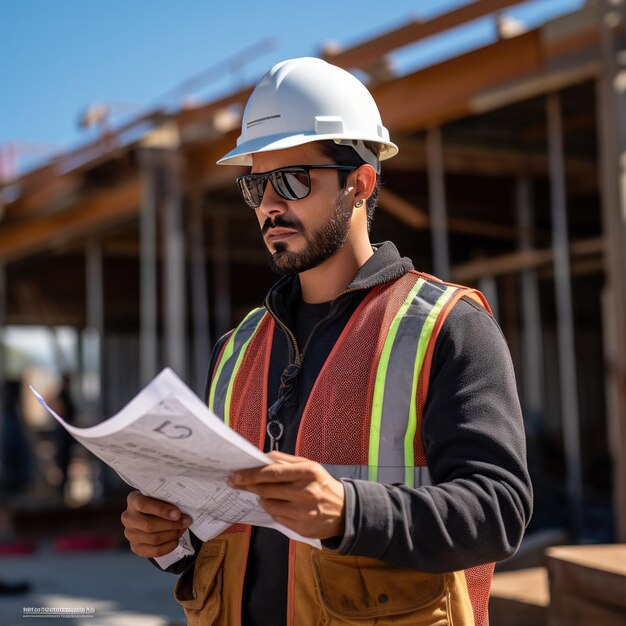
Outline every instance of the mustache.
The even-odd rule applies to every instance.
[[[281,215],[278,215],[274,218],[267,218],[263,225],[262,230],[262,234],[265,235],[270,228],[277,227],[282,227],[289,228],[300,231],[301,229],[301,224],[299,221],[293,220],[288,219]]]

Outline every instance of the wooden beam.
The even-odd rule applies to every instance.
[[[549,249],[537,249],[521,251],[494,257],[483,258],[452,267],[452,280],[459,283],[473,283],[485,274],[494,276],[517,272],[526,269],[540,268],[553,262],[553,250]],[[571,258],[603,254],[605,245],[603,237],[599,237],[572,242],[569,247]]]
[[[206,190],[221,188],[230,186],[236,191],[235,178],[250,168],[231,166],[218,166],[215,162],[235,146],[239,131],[233,131],[209,143],[197,144],[185,151],[186,160],[185,175],[185,184],[191,187],[201,187]]]
[[[104,227],[136,216],[140,200],[140,187],[137,178],[117,187],[111,188],[85,199],[74,207],[63,212],[20,223],[0,225],[0,261],[13,261],[25,256],[29,256],[63,243],[67,240],[84,236],[90,232],[100,230]]]
[[[376,63],[382,55],[413,43],[417,41],[514,5],[518,4],[523,0],[478,0],[470,4],[425,22],[415,20],[400,28],[389,31],[373,39],[368,40],[349,49],[335,53],[328,52],[323,55],[331,63],[346,68],[366,68]]]
[[[7,205],[5,219],[27,219],[37,214],[46,213],[52,213],[62,210],[73,203],[81,191],[82,177],[71,174],[55,177],[39,185],[35,185],[15,201]]]
[[[393,133],[404,132],[408,133],[470,115],[470,100],[477,93],[538,72],[545,66],[545,57],[542,50],[541,31],[535,30],[508,40],[504,40],[450,60],[372,88],[372,92],[386,125]]]
[[[252,265],[259,265],[266,266],[268,263],[267,256],[263,249],[263,245],[260,241],[257,247],[252,247],[233,247],[229,248],[229,259],[233,264]],[[107,241],[105,245],[106,258],[134,259],[138,258],[139,250],[138,245],[129,241],[125,242]],[[205,245],[203,253],[203,258],[207,261],[214,261],[220,257],[213,247]]]
[[[511,240],[517,240],[521,232],[518,227],[496,224],[468,218],[448,217],[448,227],[450,231],[470,235],[474,235],[496,239]],[[535,236],[540,237],[542,233],[534,233]]]
[[[379,192],[379,207],[405,224],[416,230],[424,230],[430,228],[430,216],[417,206],[391,191],[388,187],[382,187]],[[518,238],[522,232],[520,228],[465,218],[452,217],[448,216],[448,229],[452,232],[480,236],[497,239],[514,240]],[[532,231],[534,237],[539,236],[545,238],[543,234]]]
[[[446,138],[444,153],[444,162],[446,173],[494,177],[517,177],[523,175],[548,179],[548,160],[546,154],[517,150],[496,148],[483,145],[465,145],[458,143],[452,143]],[[384,171],[405,171],[426,170],[426,147],[423,141],[403,137],[398,140],[400,151],[396,157],[384,163]],[[597,164],[595,160],[569,156],[566,163],[566,173],[573,185],[580,187],[585,183],[585,189],[593,184],[597,186]]]
[[[426,213],[415,205],[391,191],[386,187],[381,187],[379,191],[378,202],[380,207],[399,221],[417,230],[424,230],[428,228],[430,223],[430,219],[427,213]]]

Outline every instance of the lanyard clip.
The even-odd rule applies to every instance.
[[[270,451],[279,451],[279,442],[282,437],[284,432],[284,428],[283,424],[276,419],[272,419],[267,423],[266,430],[267,433],[270,438]]]

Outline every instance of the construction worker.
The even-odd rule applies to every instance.
[[[247,103],[237,146],[217,163],[251,167],[236,183],[244,200],[257,217],[272,268],[282,276],[271,289],[264,303],[217,343],[211,359],[207,395],[208,405],[234,429],[268,453],[275,462],[260,469],[238,471],[230,477],[231,486],[257,494],[264,509],[278,522],[305,537],[321,539],[321,550],[272,530],[235,524],[214,540],[203,542],[190,535],[195,552],[167,568],[181,574],[174,593],[186,612],[189,625],[372,624],[420,625],[445,624],[485,626],[493,563],[516,552],[531,512],[532,494],[526,466],[524,431],[511,361],[503,336],[480,293],[418,273],[390,242],[372,245],[368,235],[378,192],[380,163],[397,153],[371,94],[354,76],[317,58],[301,58],[278,63],[260,80]],[[121,520],[134,553],[151,558],[170,554],[191,521],[174,506],[133,492]]]

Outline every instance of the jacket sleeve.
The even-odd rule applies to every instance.
[[[494,319],[475,303],[462,299],[451,312],[437,340],[431,371],[430,386],[423,417],[422,434],[432,485],[415,488],[346,479],[346,532],[337,549],[340,553],[374,557],[395,565],[431,572],[455,571],[509,557],[517,550],[532,511],[532,489],[526,463],[525,435],[511,358],[504,338]]]
[[[195,552],[191,555],[185,557],[174,563],[164,570],[169,573],[177,574],[181,574],[188,565],[194,561],[203,542],[189,530],[191,542]],[[207,378],[205,388],[205,394],[203,400],[208,402],[208,394],[214,369],[217,363],[218,358],[224,345],[231,333],[230,332],[221,337],[214,347],[211,356],[207,373]],[[159,569],[162,569],[155,560],[151,558],[148,560]]]

